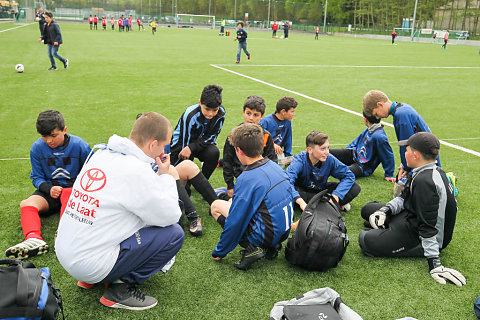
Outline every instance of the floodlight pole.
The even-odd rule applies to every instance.
[[[327,14],[328,0],[326,0],[325,3],[324,19],[323,32],[324,34],[326,30],[326,20]]]
[[[236,0],[234,2],[234,19],[236,23]]]
[[[211,13],[210,14],[211,10],[211,0],[209,0],[208,13],[209,16]]]
[[[416,0],[415,3],[414,13],[413,18],[412,26],[411,41],[415,40],[414,39],[414,35],[415,23],[416,15],[418,0]]]
[[[270,24],[270,12],[271,0],[269,0],[268,10],[267,25],[267,29],[269,28]]]

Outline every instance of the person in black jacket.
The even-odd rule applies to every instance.
[[[37,20],[39,23],[40,34],[42,35],[43,30],[46,20],[45,22],[44,10],[41,6],[38,10],[37,16]]]
[[[238,41],[238,50],[236,60],[237,65],[240,61],[240,59],[242,48],[247,57],[249,61],[251,57],[250,54],[247,49],[247,32],[243,29],[244,25],[244,21],[239,21],[237,24],[237,36],[234,40],[234,41]]]
[[[64,58],[58,54],[59,47],[63,42],[60,28],[53,19],[53,13],[48,11],[44,13],[46,23],[44,25],[41,37],[37,40],[40,42],[44,41],[44,44],[48,46],[47,49],[48,55],[51,62],[51,67],[47,70],[55,70],[57,69],[54,58],[55,57],[61,61],[64,65],[64,69],[68,68],[68,59]]]
[[[359,245],[365,255],[379,257],[423,257],[427,259],[431,277],[442,285],[448,282],[461,286],[466,284],[465,277],[459,272],[453,269],[443,267],[439,257],[441,250],[446,248],[451,241],[455,224],[457,209],[457,205],[452,186],[445,173],[435,162],[439,153],[440,141],[430,132],[420,132],[413,135],[407,140],[399,141],[399,145],[406,146],[405,156],[408,166],[413,169],[412,174],[408,176],[404,189],[401,194],[386,204],[374,202],[367,203],[361,210],[361,214],[369,228],[360,232],[359,237]]]
[[[239,160],[234,147],[227,137],[223,151],[223,174],[225,183],[227,184],[228,196],[233,198],[234,180],[244,171],[245,166],[241,164],[240,160]],[[244,123],[249,123],[258,124],[264,115],[266,107],[264,99],[258,96],[250,96],[245,99],[243,109]],[[272,137],[267,130],[263,129],[263,151],[262,156],[276,162],[277,158],[274,147]]]

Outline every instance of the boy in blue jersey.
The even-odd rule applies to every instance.
[[[260,121],[260,125],[266,130],[271,133],[274,143],[275,152],[278,156],[282,154],[286,157],[292,156],[292,127],[291,122],[295,114],[295,109],[299,103],[292,97],[285,97],[278,99],[276,106],[276,112],[265,117]]]
[[[243,29],[244,23],[243,21],[239,21],[237,25],[237,35],[234,41],[238,41],[238,50],[236,60],[237,65],[240,61],[240,59],[242,48],[247,57],[249,61],[250,59],[250,54],[247,50],[247,32]]]
[[[370,176],[381,162],[384,169],[385,180],[395,183],[394,172],[395,161],[392,149],[389,143],[388,138],[379,119],[372,116],[368,116],[363,113],[363,120],[367,128],[354,140],[345,148],[330,149],[330,153],[343,163],[348,166],[350,170],[354,173],[356,178]]]
[[[393,123],[398,141],[407,140],[409,137],[418,132],[431,132],[431,131],[425,121],[411,105],[404,103],[398,103],[389,99],[386,94],[381,91],[375,90],[371,90],[363,97],[363,111],[368,116],[373,116],[379,119],[386,118],[390,115],[393,115]],[[405,157],[406,146],[400,146],[400,150],[401,166],[399,170],[398,179],[401,179],[412,170],[407,164]],[[438,156],[437,162],[440,167],[440,159]]]
[[[183,160],[188,159],[192,160],[196,158],[203,162],[202,173],[208,180],[217,166],[219,157],[219,150],[216,144],[216,140],[222,128],[225,118],[225,110],[222,105],[222,87],[215,85],[207,85],[203,90],[201,95],[200,102],[187,108],[180,118],[173,133],[170,146],[170,151],[171,163],[175,166]]]
[[[316,130],[309,132],[306,138],[306,142],[307,150],[301,152],[295,156],[286,171],[292,186],[294,200],[303,212],[307,204],[318,192],[327,189],[332,195],[342,210],[348,211],[350,206],[348,204],[360,193],[361,189],[359,185],[355,182],[355,176],[349,168],[335,157],[329,153],[329,139],[327,135]],[[341,181],[337,182],[327,182],[329,175]]]
[[[245,123],[234,128],[228,138],[234,147],[238,158],[245,168],[236,181],[232,202],[217,200],[212,203],[212,215],[223,228],[219,243],[213,251],[211,256],[216,260],[223,258],[239,244],[244,248],[241,260],[233,266],[239,269],[246,270],[255,262],[263,258],[272,259],[276,257],[281,247],[281,242],[288,238],[294,214],[293,207],[292,188],[284,171],[272,161],[262,156],[263,148],[263,130],[258,124]]]
[[[224,180],[227,185],[227,193],[229,197],[233,196],[235,180],[241,174],[245,168],[245,166],[241,164],[236,154],[235,149],[227,137],[223,151],[223,172]],[[243,111],[244,123],[249,123],[258,124],[263,117],[266,108],[264,99],[258,96],[248,96],[244,102]],[[275,153],[274,144],[271,135],[267,130],[263,129],[263,150],[262,154],[264,158],[267,158],[275,162],[277,161],[277,157]]]
[[[48,245],[41,236],[41,224],[40,215],[46,215],[59,211],[61,207],[60,197],[64,188],[71,188],[91,150],[90,146],[82,139],[76,136],[68,134],[64,118],[60,112],[53,110],[40,112],[36,124],[37,132],[42,136],[31,146],[30,157],[32,169],[30,176],[33,184],[37,190],[28,198],[20,202],[21,224],[25,238],[23,242],[7,249],[5,253],[8,258],[23,259],[48,252]]]

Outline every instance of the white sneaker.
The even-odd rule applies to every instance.
[[[48,252],[48,245],[45,241],[38,239],[34,238],[30,238],[14,246],[7,249],[5,253],[8,258],[15,259],[20,259],[20,260],[24,259],[38,255],[44,254]]]
[[[351,210],[351,206],[350,203],[348,203],[346,204],[341,207],[341,211],[345,212],[349,212]]]

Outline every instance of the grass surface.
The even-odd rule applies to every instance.
[[[31,144],[36,140],[35,121],[39,112],[52,108],[61,111],[66,119],[69,132],[82,137],[91,145],[104,142],[114,133],[127,136],[138,112],[156,111],[166,115],[174,126],[187,106],[196,103],[204,86],[213,82],[224,87],[223,101],[228,115],[218,143],[221,148],[230,129],[242,122],[242,104],[247,95],[261,95],[267,102],[267,114],[274,111],[276,101],[283,95],[293,95],[299,103],[293,123],[295,154],[303,150],[305,135],[316,128],[330,135],[333,146],[346,145],[364,129],[362,118],[326,105],[211,66],[216,64],[233,71],[361,113],[362,96],[370,89],[384,90],[393,100],[409,103],[416,108],[439,138],[469,149],[480,151],[479,111],[477,105],[480,98],[480,61],[476,48],[450,45],[442,51],[439,44],[400,43],[392,47],[388,41],[326,37],[314,42],[313,35],[292,33],[289,40],[271,39],[268,32],[249,32],[248,47],[253,57],[249,62],[243,54],[240,65],[235,65],[236,44],[231,37],[218,37],[215,30],[161,28],[154,37],[149,31],[129,33],[90,31],[86,24],[61,23],[64,42],[58,53],[70,59],[70,69],[51,72],[45,46],[37,42],[39,32],[36,24],[0,33],[0,109],[1,159],[28,158]],[[480,293],[480,277],[477,267],[480,260],[478,232],[480,157],[442,145],[441,156],[445,171],[454,171],[459,179],[458,215],[453,241],[441,254],[444,265],[461,271],[467,278],[467,287],[437,284],[429,275],[425,259],[375,259],[364,256],[358,245],[358,234],[363,226],[360,211],[362,204],[372,200],[385,202],[391,199],[393,185],[383,180],[383,171],[380,167],[371,178],[358,180],[363,192],[352,202],[352,211],[345,215],[351,243],[338,267],[323,273],[309,272],[290,266],[282,253],[276,261],[262,261],[247,272],[237,270],[232,266],[240,257],[238,248],[220,262],[213,261],[210,255],[218,240],[222,229],[208,215],[208,206],[195,191],[192,198],[203,219],[205,235],[197,239],[187,234],[174,266],[167,275],[156,274],[141,289],[159,299],[159,306],[147,311],[135,312],[107,309],[98,302],[103,289],[99,286],[87,292],[76,287],[76,281],[65,272],[56,259],[54,252],[30,260],[40,267],[50,266],[55,283],[62,291],[67,319],[267,319],[274,302],[292,298],[312,289],[329,286],[339,292],[345,302],[366,319],[393,319],[410,316],[420,319],[474,319],[472,303]],[[0,215],[4,225],[0,230],[0,248],[4,249],[23,240],[18,203],[34,191],[29,179],[30,165],[28,160],[0,160]],[[58,220],[58,214],[42,219],[44,239],[51,245]],[[216,170],[210,180],[214,187],[224,186],[221,168]],[[461,69],[419,68],[383,68],[379,66],[478,67]],[[17,75],[13,69],[16,63],[24,64],[26,72]],[[393,128],[385,127],[391,142],[396,140]],[[339,66],[378,66],[373,68],[348,68]],[[398,147],[392,142],[398,166]],[[0,24],[1,31],[14,25]]]

